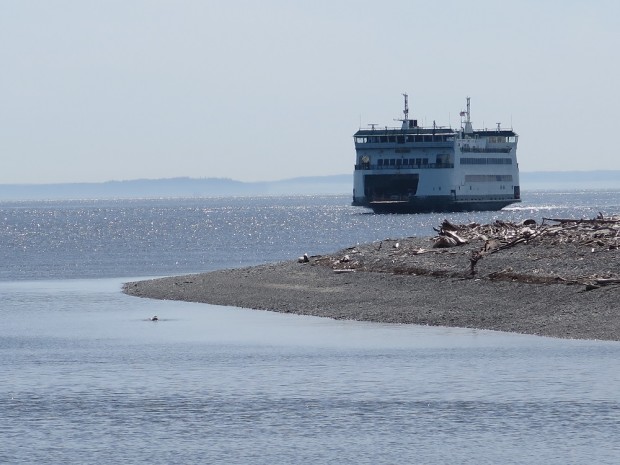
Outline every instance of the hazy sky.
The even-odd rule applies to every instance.
[[[273,180],[301,176],[352,173],[354,161],[353,132],[369,123],[393,126],[402,113],[402,92],[409,93],[410,115],[427,124],[458,126],[458,113],[471,96],[474,127],[512,126],[520,136],[518,155],[521,171],[620,169],[620,152],[617,141],[620,113],[620,3],[616,0],[423,1],[411,0],[357,1],[117,0],[0,0],[0,183],[92,182],[159,177],[226,177],[244,181]]]

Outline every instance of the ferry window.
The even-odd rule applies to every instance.
[[[409,163],[409,159],[403,159],[402,161],[403,165],[408,165]]]
[[[397,136],[397,143],[404,143],[405,141],[405,140],[404,136]]]
[[[389,142],[395,142],[396,140],[394,139],[397,139],[393,136],[391,136],[387,139],[389,139]]]
[[[382,142],[383,143],[388,141],[388,140],[387,136],[380,136],[380,142]]]
[[[401,159],[397,159],[396,161],[396,165],[399,166],[401,166],[402,162],[402,160]]]
[[[428,163],[428,158],[424,158],[423,157],[422,162],[423,165],[427,165]]]
[[[492,157],[486,158],[481,157],[477,158],[470,158],[464,157],[460,159],[460,164],[472,164],[476,165],[489,164],[504,164],[508,165],[512,164],[512,158],[496,158]]]
[[[383,166],[383,159],[379,159],[378,162],[378,166]]]
[[[512,175],[465,175],[465,182],[512,182]]]
[[[395,164],[395,159],[390,159],[389,162],[390,166],[394,166]]]
[[[365,143],[367,142],[367,138],[365,137],[357,137],[356,140],[357,138],[356,142],[359,143]]]

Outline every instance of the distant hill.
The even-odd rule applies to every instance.
[[[352,193],[353,174],[338,175],[294,178],[276,181],[258,182],[243,182],[225,178],[191,178],[143,179],[123,181],[111,181],[100,183],[34,184],[0,184],[0,200],[35,200],[141,198],[178,198],[246,196],[295,195],[347,195]],[[553,172],[522,172],[520,176],[522,190],[595,189],[620,189],[620,171],[573,171],[567,172],[555,171]]]
[[[289,195],[341,194],[352,192],[352,175],[333,175],[335,176],[304,177],[268,182],[244,182],[223,178],[192,178],[186,177],[149,180],[145,179],[122,181],[111,181],[100,183],[32,184],[0,184],[0,200],[40,200],[80,199],[141,198],[183,198],[206,197],[247,196]]]

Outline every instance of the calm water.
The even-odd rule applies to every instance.
[[[617,463],[620,452],[620,343],[560,340],[484,331],[346,322],[207,305],[134,299],[119,292],[122,282],[131,279],[241,266],[330,251],[359,242],[414,235],[429,235],[445,216],[456,222],[553,217],[587,217],[620,211],[620,192],[527,192],[527,201],[514,209],[486,214],[378,216],[349,206],[347,197],[331,197],[0,203],[0,463],[370,463]],[[161,318],[158,322],[147,321],[155,313]]]

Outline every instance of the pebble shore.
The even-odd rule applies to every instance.
[[[593,248],[571,243],[549,245],[545,243],[520,244],[507,250],[484,257],[476,263],[475,273],[470,272],[471,254],[481,246],[474,243],[446,249],[432,249],[432,238],[404,238],[352,247],[327,255],[244,268],[126,283],[122,291],[133,296],[160,299],[188,301],[348,320],[486,329],[562,338],[620,341],[620,284],[590,285],[594,278],[616,278],[620,269],[620,253],[618,249]]]

